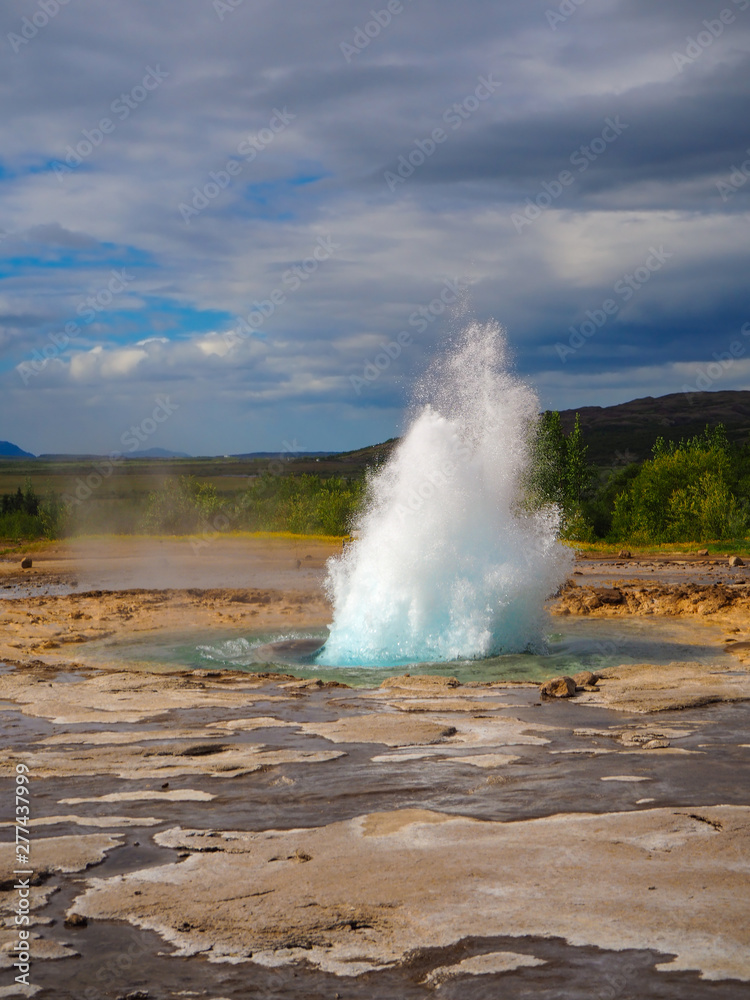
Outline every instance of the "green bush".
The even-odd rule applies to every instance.
[[[223,506],[213,484],[199,483],[193,476],[185,476],[167,480],[161,488],[148,494],[142,527],[147,533],[186,534],[195,533],[205,529],[206,522],[222,510]]]
[[[0,495],[0,537],[17,540],[48,538],[52,539],[62,537],[67,526],[67,513],[64,503],[52,493],[43,497],[36,494],[28,479],[24,489],[17,488],[16,493]]]
[[[557,506],[561,514],[561,536],[567,539],[579,541],[593,541],[595,533],[588,514],[586,501],[591,492],[593,473],[586,461],[587,447],[584,442],[578,413],[572,432],[565,436],[558,411],[547,411],[541,415],[536,427],[532,448],[531,466],[525,486],[527,505],[538,508],[549,505]]]
[[[645,461],[628,488],[615,498],[611,530],[613,539],[643,544],[723,539],[744,529],[742,512],[729,484],[731,472],[730,450],[722,428],[718,427],[688,441],[666,444],[661,438],[656,442],[652,459]]]
[[[325,479],[316,475],[278,476],[267,473],[259,477],[233,504],[221,500],[213,484],[200,484],[192,476],[167,480],[161,488],[149,494],[142,527],[145,531],[153,533],[186,534],[215,530],[252,530],[287,531],[299,534],[347,535],[362,498],[363,486],[360,481],[350,481],[337,477]]]
[[[348,533],[362,500],[364,487],[361,480],[350,481],[339,477],[324,478],[312,474],[277,476],[265,473],[239,498],[234,519],[239,525],[254,530],[274,530],[305,534],[343,535]]]

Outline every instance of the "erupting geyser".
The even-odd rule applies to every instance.
[[[358,525],[359,539],[328,565],[327,589],[333,604],[333,625],[317,660],[332,665],[388,665],[469,658],[538,649],[543,643],[543,602],[567,578],[573,555],[557,541],[559,515],[554,509],[532,510],[525,505],[523,487],[529,471],[531,441],[540,410],[536,394],[509,371],[505,333],[495,322],[467,326],[454,348],[434,364],[419,385],[412,424],[385,466],[371,477],[369,499]]]

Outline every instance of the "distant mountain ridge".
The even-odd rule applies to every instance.
[[[33,458],[37,457],[31,453],[27,452],[10,442],[6,441],[0,441],[0,457],[7,458]]]
[[[124,458],[156,458],[160,459],[169,458],[191,458],[190,454],[157,447],[153,447],[149,449],[125,453]]]
[[[226,457],[241,459],[254,459],[273,458],[277,459],[281,457],[285,459],[297,457],[323,457],[332,456],[338,454],[337,452],[327,451],[274,452],[262,451],[255,452],[235,454]]]
[[[576,411],[579,415],[585,442],[588,446],[588,461],[599,466],[623,465],[648,458],[658,437],[675,440],[701,434],[706,426],[724,424],[729,440],[743,444],[750,439],[750,390],[725,390],[721,391],[669,394],[658,397],[645,397],[607,407],[587,406],[560,411],[561,422],[566,433],[574,427]]]
[[[622,465],[648,458],[658,437],[674,440],[701,434],[706,426],[724,424],[730,441],[741,443],[750,442],[750,390],[726,390],[713,392],[674,393],[656,397],[649,396],[606,407],[586,406],[559,411],[563,427],[569,433],[578,412],[588,451],[587,460],[598,467]],[[290,470],[345,474],[359,473],[369,466],[382,464],[399,440],[395,439],[346,452],[316,451],[282,454]],[[125,458],[150,459],[190,458],[188,454],[156,448],[126,454]],[[11,442],[0,442],[0,458],[37,458]],[[97,459],[101,455],[42,454],[38,459],[63,461]],[[228,457],[239,460],[279,459],[279,452],[251,452]]]
[[[730,441],[741,443],[750,441],[750,390],[727,390],[721,391],[669,394],[658,397],[646,397],[606,407],[586,406],[560,411],[561,421],[567,433],[574,427],[575,415],[579,414],[585,442],[588,446],[587,461],[601,467],[623,465],[649,458],[657,438],[661,436],[668,440],[676,440],[701,434],[706,426],[725,425]],[[332,461],[361,468],[382,463],[399,440],[392,439],[386,442],[333,456]]]
[[[174,458],[187,459],[193,457],[186,453],[157,448],[153,448],[145,450],[123,453],[121,457],[125,459],[170,459]],[[40,460],[66,462],[85,461],[89,460],[94,461],[108,458],[106,454],[90,453],[44,453],[37,456]]]

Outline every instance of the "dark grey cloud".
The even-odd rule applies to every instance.
[[[456,304],[421,327],[413,319],[438,296],[447,279],[465,279],[471,315],[497,318],[508,327],[520,369],[539,385],[545,405],[615,401],[641,395],[644,384],[678,392],[688,374],[750,319],[746,280],[750,183],[741,168],[750,158],[750,2],[730,0],[712,6],[698,0],[586,0],[559,21],[560,3],[537,0],[520,5],[413,0],[361,45],[374,6],[336,0],[315,5],[242,0],[232,11],[210,1],[70,0],[45,24],[36,0],[10,0],[0,10],[0,261],[5,279],[0,302],[0,422],[22,417],[23,446],[37,451],[103,449],[163,391],[183,401],[156,444],[192,452],[270,449],[304,427],[308,447],[353,447],[394,433],[412,381],[464,314]],[[262,322],[261,336],[221,354],[220,336],[276,293],[284,299]],[[612,295],[619,312],[562,363],[556,348]],[[612,289],[662,245],[673,255],[626,299]],[[354,381],[403,330],[411,342],[357,393]],[[447,136],[401,181],[389,184],[385,176],[428,141],[437,127]],[[86,299],[106,296],[112,271],[125,268],[134,278],[85,323]],[[293,288],[289,275],[311,258],[320,239],[335,241],[336,250]],[[607,118],[628,125],[581,169],[581,148],[598,149]],[[25,381],[17,368],[47,350],[48,362]],[[473,101],[480,78],[502,81],[484,101]],[[74,320],[79,327],[58,350],[49,338]],[[512,219],[532,202],[542,206],[520,231]],[[204,193],[205,206],[187,221],[179,209]],[[18,44],[23,18],[37,17],[36,35]],[[545,205],[547,193],[566,168],[573,179]],[[220,189],[216,182],[232,159],[239,169]],[[289,117],[282,131],[267,132],[277,111]],[[250,141],[259,147],[249,163],[237,150]],[[726,7],[734,17],[719,30],[714,21]],[[102,118],[113,125],[98,142]],[[465,116],[453,125],[456,104]]]

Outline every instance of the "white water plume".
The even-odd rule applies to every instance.
[[[369,499],[358,525],[358,539],[328,565],[327,589],[333,604],[333,625],[317,661],[331,665],[384,665],[472,658],[537,649],[543,645],[543,602],[567,578],[573,554],[557,541],[558,513],[552,509],[532,511],[523,508],[523,482],[530,463],[530,442],[540,406],[535,392],[509,371],[505,331],[493,322],[467,326],[455,347],[435,363],[418,386],[415,419],[386,464],[369,480]]]

